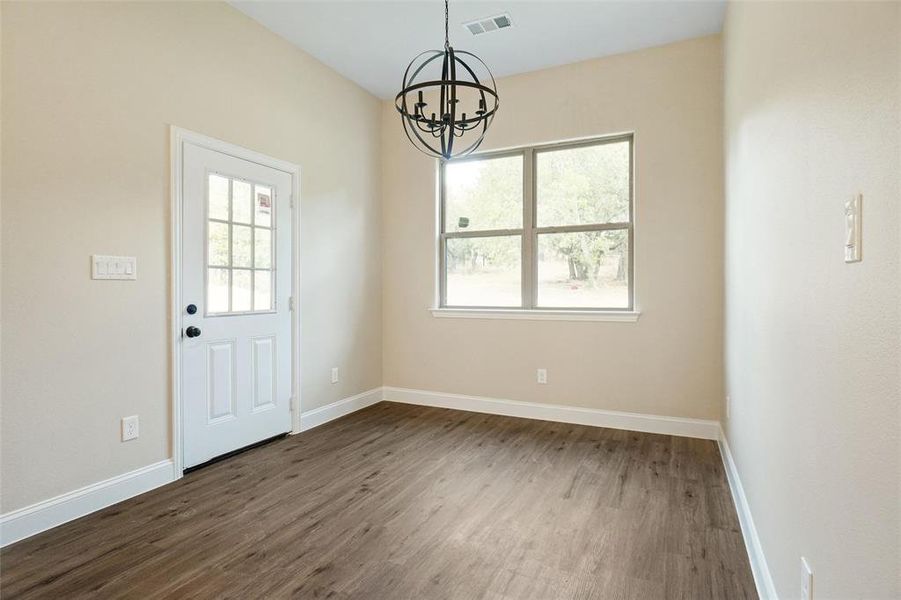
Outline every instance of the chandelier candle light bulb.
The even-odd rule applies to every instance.
[[[485,63],[471,52],[455,51],[449,42],[448,27],[448,0],[445,0],[445,49],[425,51],[412,60],[404,75],[402,89],[397,95],[395,101],[406,135],[413,145],[428,155],[448,160],[469,154],[479,147],[500,105],[494,78]],[[428,104],[424,96],[424,91],[437,98],[439,112],[431,112],[431,118],[425,117]],[[430,79],[426,74],[429,69],[436,70],[440,63],[440,79]],[[469,106],[475,108],[469,115],[461,109]]]

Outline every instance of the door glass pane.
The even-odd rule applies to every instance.
[[[251,311],[251,270],[244,270],[236,269],[232,271],[232,312]]]
[[[270,227],[272,216],[272,192],[270,187],[257,185],[255,188],[255,225],[262,226]]]
[[[629,308],[629,274],[628,255],[629,239],[627,230],[609,230],[572,233],[538,234],[538,287],[537,306],[547,308]]]
[[[210,218],[207,222],[207,314],[225,314],[231,312],[271,311],[274,303],[274,235],[273,207],[274,191],[271,186],[254,184],[220,175],[210,174],[209,179],[210,192],[209,205]]]
[[[503,229],[518,229],[522,227],[523,155],[517,155],[502,158],[471,160],[447,163],[444,174],[446,190],[445,207],[445,232]]]
[[[446,265],[447,271],[446,306],[520,307],[522,303],[521,294],[521,234],[512,236],[475,238],[451,238],[446,240]]]
[[[237,180],[233,180],[232,185],[233,186],[232,193],[232,220],[237,223],[242,223],[251,224],[251,186],[249,183]]]
[[[228,312],[229,308],[228,296],[229,290],[229,269],[208,268],[207,310],[208,313],[221,313]]]
[[[213,221],[209,221],[208,260],[209,266],[229,266],[229,229],[228,224]]]
[[[229,210],[228,189],[229,181],[227,178],[213,174],[209,174],[209,206],[208,208],[209,218],[214,219],[229,220]]]
[[[271,301],[272,297],[271,283],[271,271],[255,271],[254,280],[254,311],[268,310],[272,309]]]
[[[263,228],[255,228],[255,239],[254,266],[257,268],[271,268],[272,264],[272,249],[271,230]]]
[[[251,267],[251,227],[238,225],[234,225],[232,229],[232,266],[237,267]]]
[[[630,197],[630,142],[619,142],[549,151],[536,152],[536,198],[537,221],[539,227],[628,222]]]

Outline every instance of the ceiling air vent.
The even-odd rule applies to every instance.
[[[511,27],[512,23],[510,16],[507,13],[495,16],[476,20],[464,23],[462,24],[474,35],[479,35],[490,32]]]

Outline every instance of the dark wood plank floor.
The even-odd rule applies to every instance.
[[[8,547],[0,555],[2,598],[182,598],[483,599],[499,600],[699,598],[735,599],[757,597],[716,444],[706,441],[386,403],[382,403],[316,429],[266,445],[192,473],[177,482]]]

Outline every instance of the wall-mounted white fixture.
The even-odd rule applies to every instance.
[[[845,263],[858,262],[862,260],[861,247],[862,242],[861,238],[862,230],[861,216],[862,206],[862,194],[857,194],[849,200],[845,202],[844,208],[846,228],[845,255]]]
[[[804,557],[801,557],[801,572],[802,576],[801,587],[801,600],[813,600],[813,577],[811,568]]]
[[[547,369],[539,368],[537,371],[537,383],[542,384],[547,384]]]
[[[138,438],[139,434],[139,417],[136,415],[122,418],[121,425],[122,430],[121,432],[122,442]]]
[[[331,370],[331,383],[334,384],[338,383],[339,379],[339,376],[338,367],[333,367]]]
[[[136,280],[136,257],[122,256],[92,255],[91,259],[92,265],[92,279],[99,280]]]

